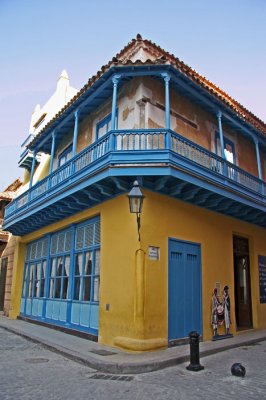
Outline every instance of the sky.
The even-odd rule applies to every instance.
[[[88,80],[94,74],[139,33],[145,39],[149,39],[177,57],[221,88],[261,119],[266,122],[266,0],[163,0],[136,0],[129,2],[118,0],[0,0],[0,179],[0,192],[19,177],[23,178],[23,170],[17,167],[21,151],[21,144],[28,135],[31,115],[37,103],[44,105],[55,90],[58,77],[63,69],[67,69],[71,86],[80,89]]]

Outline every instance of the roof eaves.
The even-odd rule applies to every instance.
[[[161,64],[171,64],[178,70],[193,81],[198,84],[232,109],[237,114],[246,121],[262,132],[266,136],[266,124],[260,119],[235,100],[224,91],[194,70],[178,58],[163,49],[158,45],[151,41],[143,38],[138,34],[136,39],[134,38],[106,64],[102,66],[100,70],[88,80],[88,81],[68,103],[52,118],[34,138],[27,147],[30,148],[34,145],[39,137],[67,110],[77,102],[85,92],[109,70],[113,66],[140,65],[158,64],[161,60]],[[159,53],[163,53],[163,56],[155,62],[149,59],[145,61],[137,60],[135,61],[127,60],[123,57],[125,53],[135,46],[137,46],[139,42],[151,47]]]

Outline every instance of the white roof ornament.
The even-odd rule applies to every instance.
[[[61,89],[65,90],[69,85],[69,78],[67,73],[66,70],[63,70],[61,73],[57,82],[57,90],[61,90]]]
[[[63,69],[59,78],[60,79],[61,78],[68,79],[69,81],[69,77],[67,72],[64,68],[64,71]]]

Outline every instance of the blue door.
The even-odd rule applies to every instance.
[[[201,297],[201,260],[200,245],[194,243],[179,241],[173,239],[169,239],[169,262],[168,285],[168,335],[169,341],[188,337],[189,332],[196,331],[202,335]]]

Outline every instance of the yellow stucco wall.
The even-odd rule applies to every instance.
[[[233,246],[233,234],[249,238],[250,247],[250,260],[253,314],[253,328],[266,328],[266,305],[259,304],[258,263],[258,255],[266,255],[266,231],[253,225],[184,203],[169,197],[145,191],[146,196],[141,221],[141,242],[139,247],[135,215],[130,214],[126,195],[120,196],[104,203],[102,205],[77,214],[58,223],[22,238],[16,256],[17,264],[14,271],[16,277],[12,291],[12,317],[16,316],[19,312],[25,244],[45,234],[62,228],[72,223],[79,222],[97,215],[101,216],[101,270],[99,332],[99,342],[111,345],[116,345],[137,350],[143,350],[167,345],[168,305],[168,237],[201,244],[202,268],[202,288],[203,336],[205,340],[212,337],[210,318],[211,296],[216,282],[220,282],[222,288],[226,283],[230,289],[232,313],[232,332],[235,333]],[[149,261],[147,254],[148,246],[156,246],[160,248],[160,261]],[[140,247],[142,252],[136,252]]]
[[[19,312],[22,284],[24,267],[25,251],[26,246],[24,243],[20,242],[20,238],[17,238],[17,241],[14,254],[13,271],[12,278],[11,297],[9,311],[9,318],[14,319],[18,316]]]
[[[11,295],[12,282],[13,272],[14,254],[17,241],[17,237],[15,236],[11,236],[1,256],[2,259],[6,258],[8,259],[7,264],[7,271],[5,289],[4,310],[4,315],[8,316],[9,314],[10,303]]]

